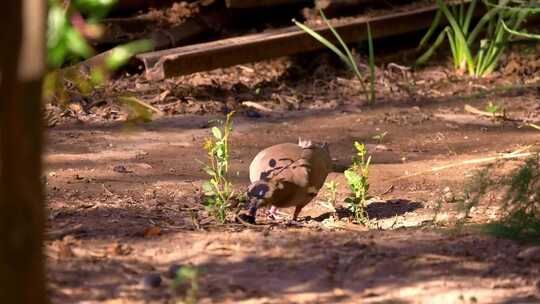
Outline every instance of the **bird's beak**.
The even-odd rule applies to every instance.
[[[249,208],[249,214],[255,216],[256,212],[261,204],[262,204],[263,200],[255,197],[253,197],[249,199],[248,210]]]

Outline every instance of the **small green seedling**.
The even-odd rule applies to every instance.
[[[226,120],[221,129],[217,127],[211,128],[213,138],[207,138],[204,148],[207,152],[209,164],[203,166],[203,170],[210,176],[210,180],[204,182],[202,187],[205,195],[204,201],[207,211],[221,223],[226,221],[227,214],[231,206],[231,201],[234,195],[234,190],[228,176],[230,155],[229,150],[229,140],[232,129],[232,122],[234,111],[228,114]]]
[[[389,132],[385,131],[383,132],[378,134],[372,137],[374,139],[378,141],[380,145],[382,143],[385,137],[388,133]]]
[[[366,211],[367,203],[369,196],[368,192],[369,190],[369,183],[368,179],[369,175],[369,168],[371,160],[371,156],[367,156],[367,151],[365,145],[354,141],[354,146],[356,150],[356,154],[352,159],[352,165],[344,173],[347,182],[351,191],[351,195],[345,199],[349,209],[353,214],[355,222],[360,224],[367,225],[369,224],[369,219]]]
[[[184,298],[178,301],[177,304],[196,304],[198,300],[199,286],[199,282],[200,272],[198,268],[194,267],[187,266],[183,266],[177,271],[175,279],[173,283],[173,288],[177,289],[176,288],[182,284],[187,284],[188,288]]]
[[[499,105],[495,104],[494,103],[490,101],[486,106],[485,109],[485,111],[493,114],[500,113],[502,109],[503,108]]]
[[[322,206],[335,212],[335,207],[337,199],[337,188],[340,184],[335,181],[329,181],[324,184],[326,190],[325,197],[324,201],[319,201]]]

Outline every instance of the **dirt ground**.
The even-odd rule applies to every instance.
[[[515,151],[538,142],[540,133],[510,121],[496,121],[463,111],[465,103],[482,110],[489,101],[507,108],[507,116],[526,121],[539,121],[538,84],[540,61],[536,52],[535,59],[520,65],[518,57],[506,57],[502,71],[492,78],[476,80],[456,76],[442,68],[427,68],[414,75],[401,71],[391,74],[389,65],[378,73],[378,102],[367,107],[356,82],[346,70],[333,68],[332,60],[317,60],[311,67],[286,58],[181,77],[152,85],[136,76],[122,77],[110,91],[130,91],[167,114],[144,124],[127,124],[127,113],[110,101],[109,91],[71,102],[66,108],[48,107],[57,118],[47,132],[46,181],[48,214],[46,252],[51,297],[55,303],[175,303],[182,298],[182,286],[175,290],[166,273],[171,265],[190,265],[200,269],[198,298],[201,303],[540,303],[540,262],[520,255],[531,245],[480,234],[472,227],[456,231],[452,223],[459,214],[456,201],[478,164],[463,165],[427,174],[431,168],[495,156],[499,153]],[[238,192],[247,189],[249,162],[260,149],[280,142],[296,142],[299,137],[328,143],[337,168],[350,165],[354,141],[365,142],[373,158],[370,179],[373,200],[368,209],[372,225],[370,229],[355,224],[327,225],[330,211],[318,203],[326,194],[325,190],[301,212],[300,226],[288,226],[284,222],[268,220],[260,213],[256,228],[230,222],[221,226],[210,218],[201,204],[201,184],[207,178],[198,161],[205,161],[204,140],[210,135],[209,120],[222,117],[231,109],[237,109],[232,140],[232,179]],[[471,213],[471,223],[484,223],[498,216],[497,206],[481,206]],[[339,181],[338,203],[347,196],[343,173],[332,172],[327,180]],[[144,278],[157,273],[164,281],[154,289],[143,284]],[[260,106],[244,107],[245,100]],[[373,137],[387,131],[382,141]]]

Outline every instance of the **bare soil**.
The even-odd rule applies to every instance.
[[[386,65],[378,71],[377,88],[378,100],[368,106],[356,80],[328,56],[318,55],[312,60],[287,58],[240,66],[150,83],[138,76],[123,76],[92,96],[70,98],[65,106],[47,106],[54,120],[48,132],[45,177],[48,215],[46,251],[51,296],[56,303],[175,303],[182,298],[182,286],[176,292],[164,274],[173,263],[201,268],[199,303],[540,303],[540,263],[517,257],[531,245],[481,234],[473,226],[456,231],[453,224],[460,213],[456,202],[462,194],[463,186],[481,164],[469,164],[429,173],[431,168],[495,156],[499,153],[515,151],[538,142],[540,134],[531,128],[520,128],[520,122],[495,120],[464,112],[465,103],[483,110],[489,101],[507,109],[507,117],[524,122],[538,122],[540,63],[537,52],[505,57],[501,71],[486,79],[469,79],[437,65],[413,72]],[[355,140],[367,144],[373,159],[370,178],[373,200],[368,209],[372,224],[369,228],[349,223],[329,226],[330,211],[318,203],[327,194],[325,190],[301,212],[300,227],[259,217],[255,228],[231,222],[221,225],[212,220],[201,205],[201,184],[207,178],[198,161],[206,161],[202,144],[210,134],[209,121],[237,109],[232,145],[232,180],[240,193],[248,184],[248,164],[259,150],[277,143],[298,141],[298,137],[328,142],[337,167],[349,166]],[[165,115],[145,124],[127,123],[131,111],[113,102],[120,92],[129,92],[163,111]],[[486,223],[500,212],[495,205],[477,207],[471,214],[472,223]],[[339,181],[338,204],[348,195],[342,172],[331,173],[327,180]],[[164,281],[156,288],[145,287],[142,280],[151,273],[159,273]],[[373,137],[387,131],[382,141]],[[245,106],[246,100],[258,105]]]

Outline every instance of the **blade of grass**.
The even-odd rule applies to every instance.
[[[328,40],[310,28],[299,22],[294,19],[292,21],[299,27],[307,33],[317,40],[322,44],[331,50],[342,60],[349,66],[350,66],[349,59],[346,55],[333,44]]]
[[[369,22],[367,23],[368,43],[369,60],[370,76],[370,97],[369,102],[372,103],[375,101],[375,68],[374,49],[373,42],[371,32],[371,28]]]
[[[356,61],[349,49],[341,37],[337,32],[331,25],[326,17],[324,13],[321,8],[321,10],[319,10],[322,17],[326,24],[329,28],[340,44],[344,51],[345,51],[348,58],[348,64],[349,66],[353,71],[361,84],[362,89],[365,93],[368,101],[369,103],[370,98],[363,81],[362,76],[357,66]]]
[[[463,25],[463,29],[464,33],[468,33],[469,32],[469,28],[475,11],[478,0],[474,0],[469,4],[465,20],[465,21]]]
[[[465,4],[462,2],[459,6],[459,25],[463,28],[464,28],[465,20]]]
[[[495,14],[497,14],[501,9],[502,8],[493,7],[495,8],[489,10],[479,21],[473,30],[467,38],[467,43],[470,45],[475,41],[477,37],[483,30],[488,22],[494,18]],[[500,2],[504,4],[508,3],[508,0],[500,0]]]
[[[454,17],[451,13],[444,1],[440,0],[435,0],[445,15],[452,28],[453,32],[456,37],[456,43],[457,41],[456,47],[459,48],[459,51],[463,51],[465,53],[463,55],[465,58],[469,73],[472,74],[474,73],[474,62],[471,54],[469,49],[467,45],[467,40],[464,35],[459,25]]]
[[[514,13],[521,12],[526,12],[530,14],[533,14],[540,13],[540,7],[536,8],[525,7],[523,6],[528,4],[531,6],[535,5],[538,6],[538,3],[525,2],[521,1],[511,1],[519,6],[515,7],[511,7],[506,4],[510,1],[504,1],[504,3],[495,4],[491,3],[488,1],[484,0],[485,5],[488,7],[496,8],[510,12]]]
[[[529,34],[531,33],[517,31],[509,28],[506,23],[502,19],[501,23],[504,29],[509,33],[516,36],[519,36],[532,39],[536,39],[540,40],[540,34]]]
[[[456,45],[454,40],[453,39],[452,30],[453,29],[449,28],[448,29],[446,32],[447,37],[451,51],[453,59],[454,66],[457,70],[459,67],[460,63],[459,59],[459,55],[457,54],[458,50],[456,49]]]
[[[423,64],[434,54],[435,50],[439,48],[447,34],[447,30],[448,32],[449,28],[447,25],[440,33],[429,49],[422,55],[416,60],[415,65],[421,65]]]
[[[419,44],[417,48],[417,49],[421,49],[427,42],[431,37],[439,25],[442,17],[442,12],[441,10],[437,10],[436,14],[432,23],[426,34],[424,35]]]

